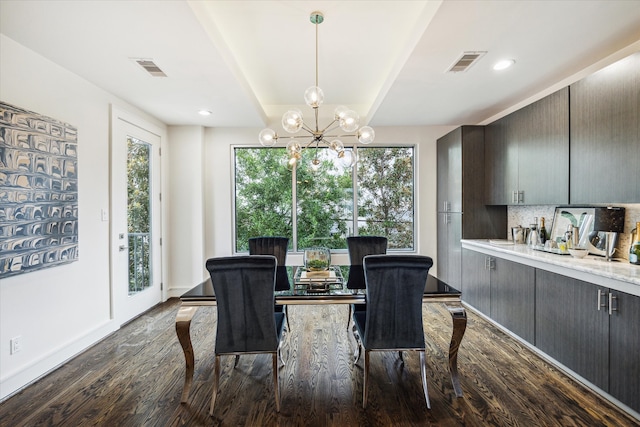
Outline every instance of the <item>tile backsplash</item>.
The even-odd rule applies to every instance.
[[[508,216],[507,221],[508,222],[507,235],[511,235],[509,231],[512,227],[519,225],[523,227],[528,227],[532,224],[535,217],[537,217],[539,222],[541,217],[545,217],[545,226],[549,233],[552,228],[555,210],[556,206],[542,205],[536,206],[508,206],[507,211]],[[625,220],[624,233],[619,235],[616,246],[617,250],[613,257],[628,259],[628,250],[630,243],[630,232],[636,227],[636,222],[640,221],[640,204],[615,204],[612,206],[625,207]],[[592,206],[608,206],[601,204],[595,204]]]

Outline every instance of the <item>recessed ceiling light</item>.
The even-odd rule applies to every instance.
[[[511,59],[505,59],[507,60],[502,60],[497,62],[493,67],[494,70],[503,70],[510,67],[514,64],[515,64],[515,60]]]
[[[198,113],[203,116],[208,116],[212,114],[212,112],[207,110],[200,110]]]

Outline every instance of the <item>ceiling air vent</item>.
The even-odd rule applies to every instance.
[[[446,72],[454,72],[454,73],[467,71],[470,67],[478,61],[483,55],[487,53],[486,51],[476,51],[472,52],[464,52],[454,63]]]
[[[152,60],[148,59],[135,59],[136,62],[146,71],[152,76],[157,77],[168,77]]]

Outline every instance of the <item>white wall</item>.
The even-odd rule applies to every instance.
[[[165,287],[168,291],[168,295],[177,297],[202,281],[204,272],[204,247],[206,236],[204,228],[205,217],[203,192],[203,160],[204,128],[197,126],[170,126],[168,132],[169,146],[164,157],[167,164],[168,185],[163,194],[163,203],[167,205],[167,215],[164,219],[166,226],[163,249],[168,261],[166,268],[167,274],[164,280]]]
[[[164,125],[138,111],[117,98],[18,44],[4,35],[0,35],[0,100],[69,123],[78,129],[79,260],[70,264],[3,279],[0,284],[0,399],[4,398],[99,340],[119,327],[110,317],[109,234],[109,221],[101,221],[101,209],[109,210],[109,154],[110,104],[132,112],[164,129]],[[23,345],[22,352],[11,355],[9,349],[10,338],[21,336]]]

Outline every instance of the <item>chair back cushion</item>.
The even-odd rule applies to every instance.
[[[363,266],[363,260],[365,256],[377,254],[386,254],[387,246],[388,241],[386,237],[376,236],[352,236],[347,238],[348,249],[349,253],[350,263],[349,275],[347,283],[347,288],[352,289],[365,289],[365,284]]]
[[[366,324],[364,329],[363,346],[367,349],[425,349],[425,344],[422,317],[422,301],[429,270],[433,264],[433,260],[428,256],[408,255],[373,255],[364,257],[364,271],[366,283]]]
[[[244,352],[277,351],[278,339],[274,311],[275,298],[274,294],[275,276],[277,261],[273,255],[251,255],[245,256],[214,258],[207,260],[206,267],[210,274],[216,298],[218,322],[215,349],[216,354]]]
[[[291,286],[288,274],[286,268],[286,260],[288,249],[288,244],[289,238],[285,237],[279,237],[264,236],[262,237],[249,238],[249,255],[275,255],[278,264],[276,276],[276,285],[275,290],[289,290]]]

